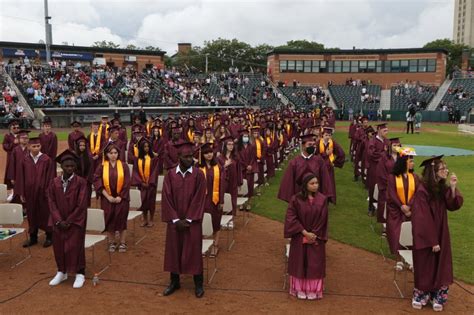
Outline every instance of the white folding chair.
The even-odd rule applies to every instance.
[[[127,164],[129,169],[130,179],[132,177],[133,173],[133,165],[131,164]]]
[[[127,220],[133,222],[133,240],[135,245],[136,245],[142,241],[146,236],[146,229],[144,229],[144,235],[137,240],[136,239],[136,218],[140,217],[142,215],[142,211],[133,210],[129,210],[128,217],[127,215]],[[138,209],[140,208],[142,203],[141,200],[141,195],[140,190],[136,189],[130,189],[130,208],[134,209]]]
[[[102,209],[88,208],[87,213],[87,218],[86,231],[89,232],[103,233],[105,229],[105,221],[104,212]],[[92,263],[95,270],[95,245],[98,243],[107,239],[106,235],[96,234],[86,234],[85,239],[85,249],[92,248]],[[99,271],[98,275],[99,275],[109,268],[111,264],[111,255],[108,250],[109,262],[104,268]]]
[[[413,271],[413,261],[412,250],[408,248],[413,247],[412,222],[403,222],[401,226],[401,230],[400,234],[399,243],[404,249],[398,251],[398,252],[402,259],[404,263],[408,268],[409,270]],[[398,270],[394,269],[394,283],[402,298],[404,298],[404,296],[398,285],[396,275],[397,277],[397,271]],[[407,272],[405,272],[404,290],[406,293],[407,279]]]
[[[225,192],[224,197],[224,202],[223,209],[224,215],[222,215],[221,222],[221,227],[226,230],[227,230],[227,249],[230,250],[234,244],[235,243],[234,232],[234,217],[232,213],[232,198],[230,194]]]
[[[207,265],[206,272],[209,285],[210,284],[214,276],[217,271],[217,255],[211,256],[211,254],[214,242],[213,239],[205,239],[213,236],[213,232],[212,221],[211,215],[208,213],[204,213],[202,224],[202,232],[203,236],[202,245],[202,254],[206,259],[206,267]],[[214,259],[214,270],[209,278],[209,259]]]
[[[158,176],[157,185],[157,189],[156,202],[161,202],[162,198],[161,191],[162,193],[164,178],[163,174]]]
[[[378,197],[379,193],[378,184],[375,184],[374,188],[373,197],[374,201],[371,205],[375,208],[373,209],[377,209],[378,205]],[[376,216],[372,216],[371,218],[370,216],[370,226],[373,232],[374,231],[375,233],[375,230]],[[369,201],[370,203],[370,199],[369,197]]]
[[[0,204],[0,232],[12,231],[13,233],[0,239],[0,242],[9,240],[9,251],[4,253],[0,253],[0,255],[8,255],[11,257],[12,249],[12,241],[14,237],[24,234],[27,242],[28,240],[27,232],[26,234],[24,228],[14,227],[13,226],[21,226],[24,220],[23,215],[23,210],[21,204],[16,204],[6,203],[4,204]],[[14,262],[13,258],[11,258],[11,265],[11,269],[19,265],[31,257],[31,252],[30,247],[27,247],[28,253],[25,257],[18,262]],[[4,227],[6,226],[11,226],[13,227]]]
[[[0,203],[6,203],[7,201],[8,196],[7,185],[3,184],[0,184]]]
[[[382,223],[382,227],[383,231],[381,234],[380,239],[380,249],[379,249],[384,260],[385,261],[386,259],[385,254],[384,256],[383,245],[383,240],[387,239],[386,238],[386,223]],[[386,220],[387,216],[387,207],[386,202],[384,206],[383,218]]]
[[[246,206],[246,204],[249,200],[249,198],[247,197],[242,197],[245,196],[248,194],[248,190],[247,181],[246,179],[243,179],[243,184],[239,187],[238,196],[242,196],[237,198],[237,206],[241,209]],[[244,222],[244,226],[246,226],[248,224],[250,215],[249,216],[248,212],[244,212],[243,218]],[[248,218],[246,218],[247,216],[248,213]]]
[[[288,279],[288,262],[290,249],[290,245],[291,244],[287,243],[284,248],[284,274],[283,272],[284,279],[283,290],[287,289],[286,288],[287,283]]]

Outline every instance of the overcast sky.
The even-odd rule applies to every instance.
[[[54,45],[64,43],[88,46],[99,40],[111,40],[123,46],[128,44],[157,46],[171,55],[176,51],[178,42],[188,42],[201,47],[204,41],[220,37],[229,39],[236,38],[254,45],[264,43],[279,45],[289,40],[304,39],[320,42],[327,47],[352,48],[384,48],[421,47],[427,42],[440,38],[451,38],[454,10],[454,0],[267,0],[254,1],[246,0],[137,0],[49,0],[49,13],[52,17]],[[35,42],[44,39],[43,0],[0,0],[0,41]]]

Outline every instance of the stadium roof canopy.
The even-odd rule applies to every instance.
[[[140,50],[133,49],[113,48],[108,48],[84,46],[58,45],[51,45],[50,50],[72,51],[76,52],[81,51],[81,52],[102,53],[109,53],[126,54],[137,55],[160,56],[164,56],[166,52],[164,51]],[[0,48],[9,48],[32,49],[45,49],[45,44],[35,43],[10,42],[0,41]]]

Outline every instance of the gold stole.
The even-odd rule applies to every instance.
[[[97,141],[96,141],[93,133],[90,134],[90,150],[93,155],[98,155],[100,151],[101,143],[101,132],[99,131],[97,135]]]
[[[138,159],[138,167],[140,176],[145,183],[147,183],[149,182],[151,166],[151,160],[150,156],[147,155],[145,158],[144,168],[143,165],[143,159]]]
[[[262,151],[260,139],[255,139],[256,149],[256,155],[258,159],[260,159],[262,155]]]
[[[404,186],[403,175],[400,175],[395,177],[396,181],[396,184],[397,194],[402,204],[405,205],[410,201],[414,194],[415,188],[415,182],[414,175],[411,173],[407,173],[408,181],[408,200],[406,200],[405,192],[404,190]]]
[[[106,124],[105,137],[106,140],[108,140],[108,132],[109,124]],[[103,124],[100,124],[99,129],[99,134],[102,134],[103,126]]]
[[[190,128],[187,133],[188,140],[191,142],[193,142],[194,138],[194,133]]]
[[[279,145],[282,146],[284,142],[284,138],[283,133],[280,132],[279,137],[278,135]]]
[[[286,124],[285,127],[286,133],[287,131],[287,136],[290,136],[291,129],[291,125],[290,124]]]
[[[109,165],[110,165],[109,161],[104,161],[103,168],[103,173],[102,177],[105,189],[110,196],[112,196],[112,194],[110,186],[110,176]],[[117,181],[117,196],[121,191],[123,187],[124,181],[124,171],[122,163],[119,159],[118,161],[117,159],[116,164],[118,176]]]
[[[147,132],[147,136],[150,136],[151,132],[151,127],[152,129],[153,122],[147,122],[146,128]]]
[[[267,146],[271,146],[271,141],[272,141],[271,137],[266,136],[268,137],[266,137]]]
[[[320,140],[319,151],[320,149],[320,154],[326,153],[325,152],[325,148],[324,141],[322,140]],[[329,148],[333,153],[333,143],[332,139],[329,139],[328,145],[329,143]],[[330,162],[333,163],[335,159],[334,155],[332,152],[331,155],[329,157]]]
[[[213,168],[214,175],[213,182],[212,201],[215,205],[217,205],[219,201],[219,194],[220,176],[219,167],[218,165],[214,165]],[[207,170],[206,172],[207,167],[201,167],[200,169],[202,170],[207,180]]]
[[[134,151],[134,157],[137,158],[138,158],[138,156],[139,152],[137,142],[135,145],[134,143],[133,151],[134,149],[133,153]]]

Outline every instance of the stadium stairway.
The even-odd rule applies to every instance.
[[[381,110],[390,110],[391,104],[391,90],[389,89],[383,89],[385,90],[381,90],[380,107]]]
[[[453,81],[448,78],[446,78],[446,79],[440,87],[435,95],[427,107],[426,110],[430,111],[434,111],[438,108],[439,104],[443,98],[452,82]]]
[[[7,81],[8,85],[14,89],[17,95],[19,103],[23,106],[24,110],[28,115],[30,117],[34,118],[35,116],[33,111],[29,105],[27,101],[16,84],[12,79],[10,75],[6,71],[2,73],[2,74]]]
[[[335,109],[337,109],[337,106],[329,90],[327,89],[323,89],[323,93],[324,92],[326,96],[330,96],[328,105],[332,108]]]

